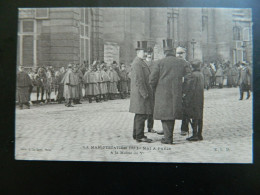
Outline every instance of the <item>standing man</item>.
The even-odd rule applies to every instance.
[[[182,90],[183,80],[184,76],[188,74],[187,69],[187,62],[183,59],[174,57],[173,48],[171,47],[166,47],[164,50],[165,59],[164,57],[157,65],[156,63],[153,68],[152,72],[150,76],[150,83],[155,93],[154,120],[161,120],[163,128],[164,134],[164,138],[160,141],[164,144],[173,144],[173,133],[175,121],[177,119],[182,119]]]
[[[19,67],[19,72],[17,74],[17,99],[19,104],[19,108],[22,109],[23,109],[23,106],[25,106],[24,108],[30,109],[30,105],[29,103],[30,99],[30,95],[29,91],[31,86],[32,88],[32,82],[28,74],[24,71],[24,67],[22,66]]]
[[[247,98],[245,99],[249,99],[250,97],[250,90],[251,73],[249,69],[244,62],[241,63],[241,67],[240,69],[238,81],[240,92],[240,99],[238,100],[243,100],[243,96],[244,92],[247,92]]]
[[[152,61],[153,55],[153,49],[150,47],[148,47],[146,52],[146,56],[145,63],[147,64],[150,71],[151,73],[153,65],[156,62]],[[153,115],[154,114],[149,114],[147,118],[147,124],[148,132],[153,133],[163,134],[163,132],[158,132],[153,129],[154,122]],[[154,97],[154,93],[153,96]],[[154,98],[152,99],[154,100]],[[153,103],[154,105],[154,102]]]
[[[120,80],[119,85],[120,85],[119,90],[120,93],[121,99],[125,99],[127,96],[128,87],[127,84],[128,77],[127,74],[126,67],[123,63],[121,66],[121,70],[120,68],[119,73]]]
[[[76,94],[76,87],[78,83],[77,82],[75,79],[74,74],[72,70],[72,66],[70,63],[68,66],[68,69],[61,82],[62,83],[64,84],[64,96],[66,100],[66,102],[65,106],[70,107],[74,107],[71,104],[73,99],[75,98]]]
[[[186,60],[186,53],[185,49],[181,47],[177,47],[176,50],[176,57],[184,60],[186,63],[185,68],[186,75],[184,76],[183,89],[183,93],[185,93],[187,89],[187,83],[191,75],[191,70],[190,63],[187,61]],[[181,135],[183,136],[187,135],[187,134],[189,130],[189,120],[188,118],[184,113],[181,126]]]
[[[142,48],[141,44],[139,44],[143,42],[138,42],[138,48],[136,48],[137,57],[134,60],[132,64],[131,79],[131,86],[130,103],[130,107],[129,111],[132,113],[135,113],[133,131],[133,138],[138,142],[146,142],[150,143],[152,140],[147,138],[144,134],[145,119],[146,120],[148,115],[153,113],[153,93],[151,88],[149,84],[149,79],[150,71],[147,65],[144,61],[144,54],[145,48]]]

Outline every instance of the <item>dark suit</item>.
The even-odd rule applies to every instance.
[[[145,62],[141,59],[137,57],[133,61],[132,65],[131,76],[131,85],[130,106],[129,110],[131,113],[135,113],[134,125],[133,130],[133,138],[136,139],[142,139],[144,136],[144,127],[145,121],[149,115],[153,113],[153,93],[151,88],[149,84],[149,78],[150,72],[149,68]]]
[[[155,93],[154,119],[161,120],[164,132],[165,142],[173,142],[173,131],[174,127],[175,119],[182,119],[183,115],[182,110],[182,80],[187,73],[187,67],[188,65],[186,61],[182,59],[174,57],[173,55],[168,55],[163,59],[159,61],[159,63],[154,65],[152,72],[150,76],[150,83]]]

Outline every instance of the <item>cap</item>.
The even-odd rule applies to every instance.
[[[193,68],[200,68],[201,61],[197,59],[196,59],[194,60],[193,60],[190,62]]]
[[[72,68],[72,65],[70,64],[68,64],[68,68]]]

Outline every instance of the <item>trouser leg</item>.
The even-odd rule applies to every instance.
[[[203,125],[203,121],[204,120],[200,119],[198,121],[198,138],[199,140],[203,140],[202,133]]]
[[[174,128],[175,120],[163,120],[161,121],[164,133],[164,136],[165,142],[172,142],[173,140],[173,132]]]
[[[144,136],[144,131],[145,121],[147,117],[147,115],[145,114],[135,114],[134,121],[133,134],[133,138],[136,139],[142,139]]]
[[[247,99],[251,98],[250,97],[250,91],[248,89],[247,94]]]
[[[153,115],[151,114],[150,113],[147,117],[147,125],[148,131],[153,129],[154,120],[153,119]]]
[[[240,88],[240,100],[243,100],[243,91],[241,87]]]
[[[37,102],[39,98],[40,89],[38,86],[36,89],[37,98]]]
[[[184,134],[185,133],[189,131],[189,121],[187,117],[185,115],[183,119],[182,118],[181,130]]]
[[[198,133],[198,119],[192,119],[192,123],[193,133],[193,135],[191,136],[196,137]]]

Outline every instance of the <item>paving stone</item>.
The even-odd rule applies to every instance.
[[[31,109],[21,110],[16,109],[16,139],[15,146],[16,152],[14,157],[18,160],[56,160],[79,161],[119,161],[142,162],[193,162],[198,163],[202,162],[207,163],[252,163],[252,99],[239,101],[239,88],[225,88],[221,89],[211,89],[205,92],[204,117],[203,136],[205,140],[198,142],[190,142],[186,141],[187,136],[180,136],[181,121],[176,121],[174,132],[174,145],[163,145],[160,141],[163,136],[153,133],[148,133],[146,128],[145,133],[149,138],[153,139],[153,143],[138,143],[132,139],[132,130],[134,114],[128,112],[129,106],[129,99],[120,100],[122,99],[99,103],[94,102],[90,104],[86,101],[81,104],[71,108],[67,108],[62,104],[53,104],[33,105]],[[89,149],[93,146],[122,146],[129,149]],[[162,130],[161,121],[155,121],[153,129]]]

